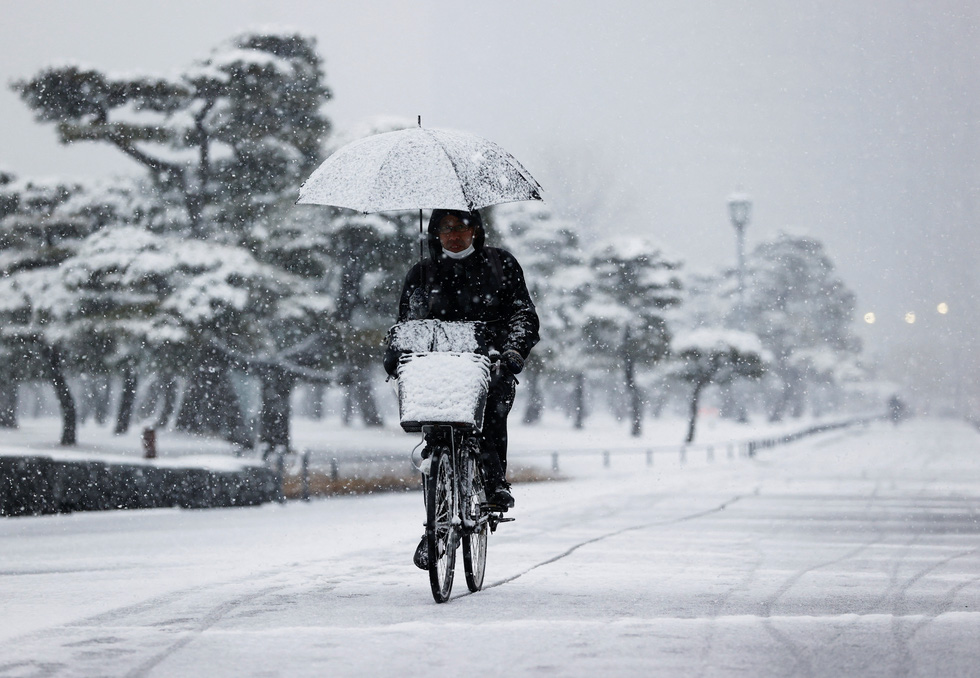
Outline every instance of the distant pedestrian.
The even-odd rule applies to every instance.
[[[893,423],[893,424],[897,426],[901,420],[905,418],[907,411],[906,405],[899,396],[894,395],[889,398],[887,405],[889,417]]]

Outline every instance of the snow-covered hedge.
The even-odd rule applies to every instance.
[[[64,460],[41,456],[0,456],[0,515],[9,516],[66,513],[75,511],[169,507],[202,508],[254,505],[271,501],[277,497],[277,484],[274,472],[264,467],[243,465],[235,470],[167,466],[145,463],[110,463],[92,460]]]

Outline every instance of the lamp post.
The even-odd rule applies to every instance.
[[[731,221],[736,231],[737,245],[738,304],[737,317],[738,329],[744,329],[744,297],[745,281],[744,258],[744,239],[745,229],[749,221],[752,204],[750,197],[743,193],[732,193],[728,199],[728,205]]]
[[[728,197],[729,216],[736,231],[737,245],[737,279],[738,283],[736,317],[736,329],[745,331],[745,306],[744,302],[745,286],[745,270],[744,241],[745,229],[749,221],[752,203],[749,196],[740,192],[735,192]],[[746,408],[736,393],[737,385],[732,383],[725,391],[725,399],[729,401],[729,408],[735,419],[742,423],[746,423],[748,419]]]

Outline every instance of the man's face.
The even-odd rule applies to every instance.
[[[476,230],[471,226],[466,226],[459,218],[454,215],[448,215],[443,217],[440,223],[438,231],[440,242],[444,250],[457,253],[467,249],[472,244]]]

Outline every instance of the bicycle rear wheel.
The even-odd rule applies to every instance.
[[[434,600],[438,603],[448,601],[453,584],[456,550],[458,543],[458,528],[454,521],[457,506],[455,477],[453,473],[451,456],[448,450],[438,449],[433,451],[426,490],[427,525],[426,530],[430,586]]]
[[[483,505],[487,501],[481,473],[478,463],[472,456],[467,456],[465,463],[465,479],[471,490],[466,497],[467,503],[466,509],[468,516],[476,525],[473,529],[465,530],[462,539],[465,578],[469,591],[474,592],[482,589],[485,573],[488,533],[488,524],[483,518]]]

